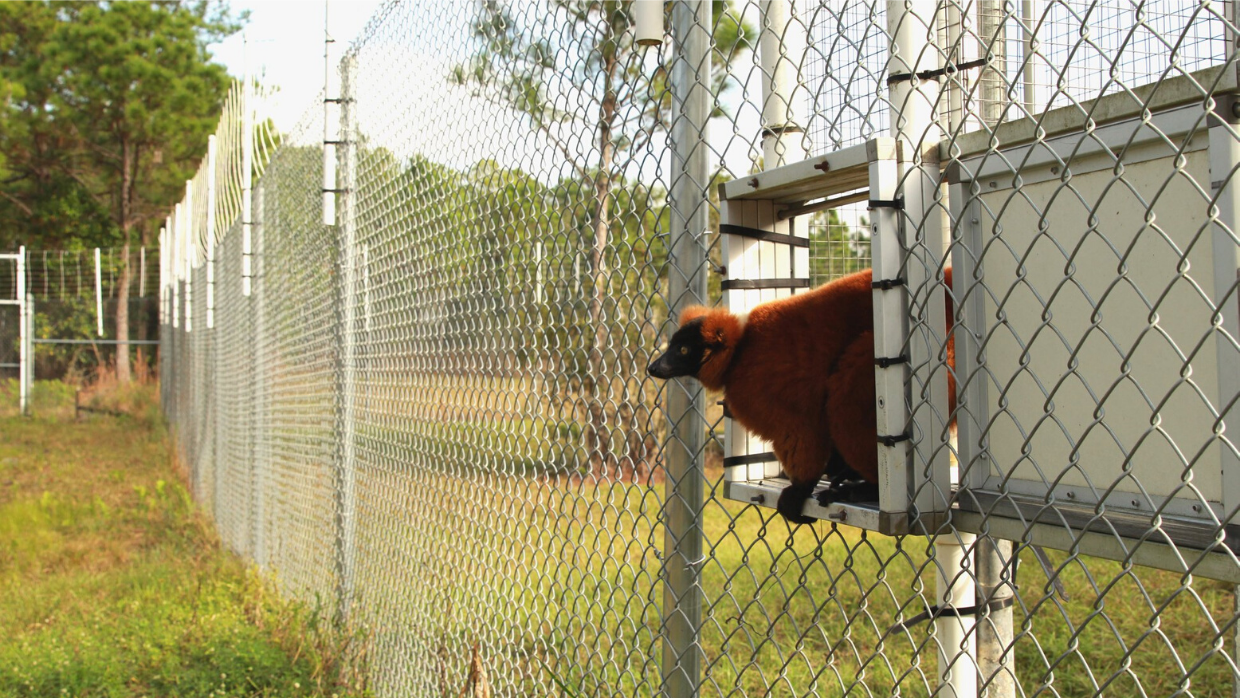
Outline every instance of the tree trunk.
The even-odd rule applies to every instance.
[[[589,307],[589,321],[594,333],[590,349],[586,393],[588,409],[587,443],[591,474],[597,477],[605,477],[614,461],[610,448],[610,436],[607,431],[604,404],[610,384],[605,373],[606,368],[603,355],[609,334],[603,314],[603,305],[607,295],[608,277],[605,258],[606,249],[609,241],[611,170],[614,153],[612,138],[613,123],[616,111],[616,96],[612,83],[617,65],[615,58],[608,58],[605,69],[605,93],[601,104],[598,133],[600,153],[599,166],[595,182],[595,234],[591,257],[593,274],[592,295]]]
[[[122,146],[122,185],[120,207],[120,225],[124,241],[122,255],[123,260],[117,296],[116,325],[116,367],[117,380],[122,386],[131,382],[131,374],[129,356],[129,346],[126,342],[129,338],[129,301],[131,277],[130,252],[132,175],[132,150],[129,144],[125,142]]]

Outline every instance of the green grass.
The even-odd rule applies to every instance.
[[[196,510],[173,467],[166,432],[150,411],[155,402],[149,388],[110,396],[108,405],[136,412],[136,417],[95,416],[78,423],[72,420],[72,391],[42,382],[35,387],[36,418],[0,417],[0,638],[0,696],[305,696],[360,695],[363,691],[349,681],[356,657],[311,608],[282,601],[268,584],[220,547],[209,523]]]
[[[404,477],[396,470],[361,480],[359,498],[375,503],[358,524],[368,547],[360,568],[360,608],[376,634],[375,663],[428,681],[417,695],[451,697],[463,682],[471,646],[481,641],[490,682],[497,695],[648,696],[659,683],[663,594],[660,573],[664,532],[658,523],[663,488],[623,483],[592,485],[513,478],[473,479],[434,475]],[[889,626],[934,604],[935,570],[927,561],[927,539],[912,536],[899,540],[823,523],[791,529],[770,510],[712,499],[706,505],[702,587],[705,603],[701,641],[705,696],[930,696],[938,683],[937,640],[930,622],[885,637]],[[1022,605],[1015,610],[1015,664],[1024,696],[1171,695],[1185,688],[1194,696],[1230,697],[1232,675],[1226,656],[1233,649],[1225,626],[1232,617],[1232,589],[1225,584],[1085,557],[1047,551],[1061,569],[1068,600],[1047,591],[1047,577],[1030,555],[1024,555],[1018,578]],[[409,687],[398,679],[390,687],[396,694]],[[409,646],[423,651],[411,665]],[[393,677],[375,674],[379,686]]]
[[[481,464],[440,444],[445,435],[431,427],[419,434],[402,424],[400,432],[368,434],[360,453],[356,617],[369,630],[367,649],[375,691],[391,695],[458,696],[476,658],[496,696],[648,696],[659,683],[662,649],[664,485],[584,482],[533,476],[503,463],[514,454],[494,447]],[[217,549],[213,535],[172,474],[159,420],[99,417],[81,425],[42,417],[0,422],[0,695],[110,695],[329,695],[347,654],[332,643],[312,609],[281,603],[267,586]],[[888,627],[934,603],[935,575],[924,538],[895,539],[822,523],[791,529],[771,510],[723,500],[717,471],[712,473],[704,512],[703,625],[700,640],[705,696],[926,696],[935,690],[939,665],[933,623],[887,636]],[[1046,576],[1030,555],[1023,555],[1016,618],[1015,666],[1024,696],[1153,695],[1231,696],[1232,588],[1222,583],[1051,551],[1069,598],[1048,591]],[[288,497],[290,520],[329,521],[306,500]],[[470,460],[470,468],[421,468],[428,452]],[[150,404],[140,395],[110,402],[142,414]],[[484,442],[484,434],[452,426],[467,444]],[[36,414],[60,414],[52,397]],[[284,564],[308,564],[291,553]]]

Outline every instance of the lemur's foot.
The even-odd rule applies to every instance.
[[[816,494],[816,499],[819,504],[824,506],[839,502],[857,503],[866,502],[874,502],[878,500],[878,485],[864,480],[854,480],[832,479],[826,488]]]
[[[812,523],[818,519],[805,516],[801,513],[804,504],[813,492],[814,484],[794,484],[784,488],[779,497],[776,508],[779,513],[791,523],[800,524]]]

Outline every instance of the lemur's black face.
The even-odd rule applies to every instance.
[[[712,346],[705,341],[702,332],[703,319],[697,318],[680,327],[671,337],[667,351],[648,366],[648,374],[654,378],[667,379],[683,376],[695,376],[707,359]]]

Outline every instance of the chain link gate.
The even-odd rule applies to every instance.
[[[1224,422],[1237,395],[1235,182],[1238,153],[1234,3],[1062,0],[666,3],[666,39],[634,20],[661,2],[390,3],[377,13],[295,129],[275,133],[248,78],[231,95],[209,157],[161,234],[162,395],[196,494],[230,547],[257,563],[287,594],[314,602],[363,640],[377,694],[445,696],[485,683],[492,695],[943,695],[1226,695],[1236,682],[1234,517],[1240,470]],[[748,437],[694,381],[655,383],[644,372],[683,306],[724,303],[737,311],[873,265],[883,467],[879,502],[810,504],[816,525],[790,526],[769,507],[786,482],[767,445]]]

